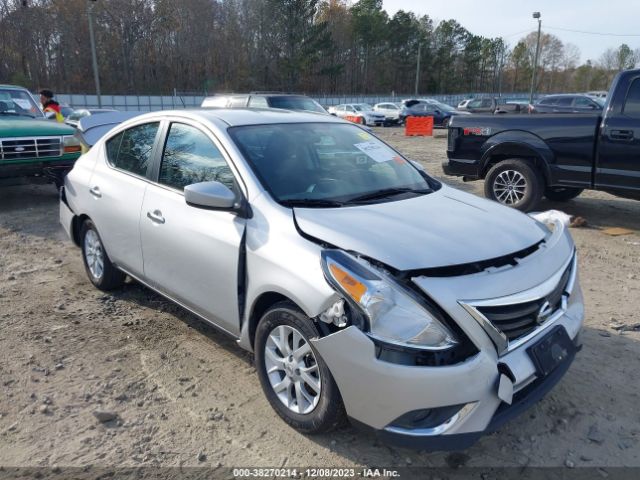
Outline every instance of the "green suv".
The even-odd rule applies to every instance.
[[[64,177],[81,153],[80,141],[74,136],[75,131],[72,127],[47,119],[29,91],[21,87],[8,85],[0,85],[0,185],[12,185],[37,181],[52,181],[59,187],[63,182]]]

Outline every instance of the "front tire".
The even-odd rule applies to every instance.
[[[584,189],[579,188],[567,187],[547,187],[544,194],[546,198],[552,201],[565,202],[577,197],[582,193]]]
[[[539,171],[526,161],[518,159],[510,159],[499,162],[490,169],[485,179],[484,190],[486,197],[513,208],[526,212],[533,210],[541,200],[544,192],[544,179]]]
[[[258,324],[254,346],[256,370],[265,395],[272,407],[285,422],[303,433],[312,434],[328,432],[342,424],[346,416],[343,403],[337,386],[326,364],[308,340],[319,335],[313,321],[290,302],[281,302],[268,309]]]
[[[121,287],[125,279],[125,274],[116,268],[111,262],[105,250],[100,237],[95,226],[91,220],[86,220],[81,227],[80,238],[83,258],[85,269],[90,280],[94,285],[101,290],[108,291]]]

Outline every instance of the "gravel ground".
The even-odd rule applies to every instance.
[[[470,449],[458,453],[422,452],[391,448],[347,426],[329,435],[301,436],[278,419],[261,392],[251,356],[237,347],[234,341],[204,325],[189,314],[134,282],[110,295],[96,290],[86,278],[79,251],[65,239],[58,220],[56,191],[50,186],[24,186],[0,189],[0,466],[223,466],[228,467],[345,466],[640,466],[640,413],[638,409],[640,336],[637,312],[640,306],[640,203],[591,192],[565,204],[544,203],[543,208],[557,208],[586,219],[589,227],[572,230],[578,249],[587,314],[584,335],[584,348],[561,383],[541,402],[491,436],[486,436]],[[445,138],[404,137],[400,129],[388,128],[375,131],[410,158],[423,162],[432,174],[453,185],[480,195],[481,183],[464,183],[443,176],[440,164],[445,157]],[[629,228],[633,233],[613,238],[601,230],[611,226]]]

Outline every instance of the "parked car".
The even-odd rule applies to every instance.
[[[496,98],[474,98],[465,106],[465,111],[472,113],[494,113],[497,107],[499,102]]]
[[[468,105],[473,99],[474,98],[471,98],[463,100],[462,101],[458,103],[457,108],[459,110],[466,110]]]
[[[468,115],[469,112],[459,111],[450,106],[433,101],[427,103],[427,102],[420,100],[409,100],[404,102],[404,105],[399,116],[401,124],[405,122],[407,117],[412,116],[422,117],[429,116],[434,118],[434,126],[444,127],[448,126],[450,120],[453,116],[462,115]]]
[[[0,185],[12,185],[27,182],[53,181],[57,186],[61,186],[63,177],[72,166],[80,154],[80,144],[73,134],[73,129],[66,125],[48,121],[36,101],[27,89],[11,85],[0,85]]]
[[[113,112],[117,111],[113,109],[97,108],[90,108],[88,109],[78,109],[73,111],[72,113],[65,117],[64,123],[74,127],[78,126],[80,119],[87,117],[91,115],[95,115]]]
[[[371,105],[363,103],[356,103],[352,104],[341,104],[335,106],[329,110],[329,114],[342,118],[344,118],[348,116],[357,118],[359,123],[363,125],[372,125],[381,126],[385,124],[385,114],[374,111]]]
[[[588,96],[600,98],[606,98],[608,92],[606,91],[590,91],[585,93]]]
[[[82,156],[66,179],[60,202],[60,220],[66,232],[81,249],[88,278],[100,290],[120,288],[127,274],[237,339],[239,346],[253,352],[257,374],[270,405],[285,422],[304,433],[328,432],[347,417],[376,431],[384,440],[418,448],[465,448],[485,432],[493,430],[548,392],[567,370],[579,348],[583,306],[574,247],[569,231],[560,224],[545,225],[519,212],[444,185],[358,125],[327,116],[302,112],[218,110],[156,112],[133,118],[113,129]]]
[[[640,122],[640,70],[630,70],[619,74],[615,79],[608,95],[608,103],[603,115],[542,115],[520,116],[508,119],[500,116],[455,117],[449,128],[448,161],[442,166],[446,174],[462,176],[467,180],[485,179],[484,190],[487,197],[524,211],[534,210],[543,196],[554,201],[567,201],[578,196],[585,189],[601,190],[621,197],[640,199]]]
[[[104,112],[97,115],[91,115],[82,117],[79,121],[75,131],[75,137],[78,138],[81,144],[83,153],[88,152],[94,144],[114,127],[127,120],[143,114],[143,112],[137,111],[115,111],[111,112]]]
[[[556,95],[548,95],[535,102],[530,108],[530,113],[601,113],[605,103],[605,99],[581,94],[558,94]]]
[[[249,94],[226,94],[213,96],[205,98],[202,103],[202,107],[243,108],[272,108],[285,109],[297,111],[305,111],[326,114],[328,113],[320,104],[311,98],[303,95],[278,93],[267,93],[253,92]]]
[[[396,103],[390,102],[377,103],[379,104],[374,105],[373,110],[380,113],[384,114],[387,123],[399,123],[400,121],[401,106]]]

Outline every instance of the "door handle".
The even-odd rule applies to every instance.
[[[94,186],[89,189],[90,194],[97,198],[100,198],[102,195],[98,186]]]
[[[634,132],[631,130],[611,130],[609,135],[612,140],[627,140],[625,141],[632,140],[634,137]]]
[[[154,223],[163,224],[165,223],[165,219],[162,215],[162,212],[159,210],[154,210],[153,212],[149,211],[147,212],[147,216],[150,220],[154,222]]]

